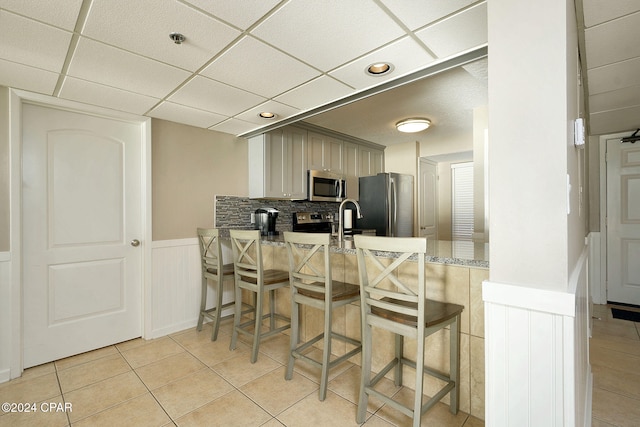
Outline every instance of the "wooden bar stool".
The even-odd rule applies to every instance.
[[[362,346],[362,371],[357,416],[357,422],[364,423],[369,395],[374,396],[413,419],[413,426],[419,426],[423,414],[446,395],[450,393],[450,411],[455,415],[458,410],[459,382],[459,325],[463,306],[426,299],[425,264],[426,238],[399,238],[355,235],[354,239],[357,253],[361,298]],[[449,325],[450,332],[450,369],[448,375],[424,366],[425,338]],[[375,384],[393,368],[396,386],[402,385],[402,370],[404,364],[415,369],[415,396],[413,406],[408,407],[375,389]],[[372,330],[375,326],[395,334],[395,357],[376,375],[371,379],[372,343]],[[446,383],[437,393],[423,404],[423,393],[424,373],[442,380]],[[404,354],[404,337],[416,339],[416,353],[411,361]],[[417,277],[417,288],[403,279],[408,277]]]
[[[211,340],[215,341],[217,338],[222,310],[233,305],[234,302],[223,304],[223,278],[233,275],[234,267],[232,263],[228,264],[223,264],[222,250],[218,229],[197,228],[201,260],[202,282],[200,312],[196,330],[201,332],[203,323],[205,317],[212,320],[213,324]],[[208,286],[208,281],[212,281],[216,293],[214,307],[207,309],[206,305]]]
[[[359,341],[337,333],[332,330],[332,314],[335,309],[356,301],[360,298],[359,286],[332,280],[329,246],[331,234],[319,234],[292,232],[285,232],[284,237],[289,259],[289,266],[292,308],[291,321],[292,327],[288,365],[285,375],[285,380],[291,380],[296,359],[306,362],[321,369],[321,376],[319,398],[322,402],[326,398],[329,370],[361,351],[361,345]],[[300,344],[299,320],[300,305],[305,305],[324,311],[324,332]],[[352,344],[355,348],[343,355],[331,361],[332,338]],[[305,351],[321,339],[323,343],[323,351],[322,360],[318,361],[306,355]]]
[[[265,270],[263,266],[262,250],[260,243],[260,230],[231,230],[230,234],[234,257],[235,281],[235,307],[233,333],[230,346],[231,350],[235,349],[239,332],[253,338],[251,360],[254,364],[257,360],[260,340],[286,330],[290,327],[290,319],[275,312],[275,290],[289,285],[289,271],[272,269]],[[242,288],[255,294],[255,300],[254,319],[241,323],[242,311]],[[269,294],[270,313],[263,314],[263,300],[265,292]],[[269,331],[262,332],[262,320],[269,318]],[[276,327],[276,319],[287,322],[284,326]]]

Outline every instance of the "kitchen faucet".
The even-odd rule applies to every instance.
[[[344,239],[344,227],[343,216],[344,206],[347,202],[351,202],[356,206],[357,214],[356,218],[359,219],[363,217],[360,210],[360,206],[357,201],[353,199],[347,198],[342,201],[339,207],[339,215],[338,240],[341,241]]]

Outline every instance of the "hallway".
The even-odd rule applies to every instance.
[[[640,324],[625,320],[614,319],[611,314],[611,310],[605,305],[594,305],[593,336],[590,341],[590,361],[594,379],[593,388],[592,427],[607,427],[614,426],[635,427],[640,426]]]

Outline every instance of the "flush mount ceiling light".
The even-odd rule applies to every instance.
[[[426,129],[431,125],[431,120],[424,118],[412,118],[408,119],[405,119],[396,123],[396,127],[398,131],[406,133],[413,133],[422,131]]]
[[[185,37],[183,34],[175,32],[171,32],[169,36],[172,41],[174,41],[175,44],[181,44],[185,41]]]
[[[260,117],[266,119],[275,119],[277,116],[277,114],[270,112],[262,112],[257,115]]]
[[[388,74],[393,70],[393,65],[390,63],[381,62],[377,62],[370,65],[365,68],[365,73],[372,76],[379,76],[383,75]]]

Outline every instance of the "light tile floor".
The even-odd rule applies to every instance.
[[[612,318],[610,309],[604,305],[594,305],[592,336],[590,343],[590,360],[593,376],[592,427],[624,426],[635,427],[640,426],[640,323]]]
[[[224,321],[217,342],[210,342],[210,328],[207,324],[200,333],[192,329],[150,341],[137,339],[25,370],[23,377],[0,385],[0,402],[33,403],[36,411],[28,413],[0,413],[0,426],[215,426],[344,426],[357,425],[355,420],[359,372],[359,366],[347,363],[332,371],[327,398],[323,403],[318,400],[318,370],[298,362],[292,381],[284,381],[288,335],[278,335],[262,343],[257,364],[249,363],[249,346],[239,341],[236,351],[229,351],[230,321]],[[640,323],[613,319],[606,306],[594,306],[594,319],[590,355],[594,377],[592,426],[640,426]],[[484,426],[484,422],[465,413],[450,414],[447,405],[438,404],[423,417],[423,426],[454,426],[475,427]],[[409,418],[371,399],[366,426],[410,426]],[[393,390],[394,386],[390,380],[386,386]],[[70,405],[72,410],[65,412],[65,405]]]
[[[357,426],[355,419],[359,373],[358,365],[346,363],[332,370],[326,401],[318,401],[319,370],[297,362],[293,380],[284,381],[289,336],[280,334],[262,342],[257,363],[250,364],[250,347],[242,340],[235,351],[229,351],[231,321],[223,321],[217,342],[210,342],[211,327],[207,324],[200,333],[192,329],[150,341],[137,339],[25,370],[23,377],[0,385],[0,402],[34,403],[36,411],[28,413],[0,413],[0,426],[189,426]],[[437,404],[423,419],[424,426],[484,427],[483,422],[462,412],[452,416],[445,404]],[[370,399],[366,426],[410,426],[409,418]],[[64,411],[65,405],[71,405],[71,411]],[[395,388],[391,380],[385,387]]]

